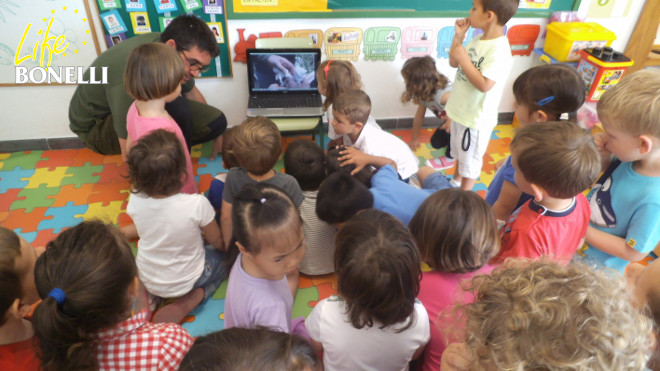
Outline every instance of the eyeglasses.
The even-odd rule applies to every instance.
[[[184,52],[186,50],[179,50],[179,52],[185,59],[188,64],[189,64],[191,73],[192,72],[197,72],[204,73],[210,70],[210,65],[202,65],[199,61],[195,60],[191,60]]]

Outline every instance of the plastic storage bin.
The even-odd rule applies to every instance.
[[[620,81],[626,71],[634,62],[624,55],[618,52],[613,51],[612,48],[606,47],[602,48],[586,49],[581,51],[581,58],[578,64],[577,70],[584,81],[587,90],[586,101],[591,102],[598,101],[604,92],[610,89]]]
[[[600,48],[611,45],[612,41],[616,39],[615,34],[597,23],[589,22],[552,22],[547,27],[547,34],[544,48],[544,52],[559,62],[576,61],[580,59],[580,51],[587,48]]]

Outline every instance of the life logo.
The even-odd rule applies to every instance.
[[[78,54],[79,50],[71,46],[64,34],[58,35],[51,31],[53,24],[56,20],[56,15],[49,18],[42,18],[41,22],[44,26],[37,29],[32,23],[28,23],[17,46],[14,58],[16,84],[49,84],[53,83],[64,84],[107,84],[107,67],[102,67],[98,71],[96,67],[90,67],[89,77],[85,78],[84,73],[86,66],[52,66],[54,56],[61,57],[65,62],[67,55]],[[81,16],[81,21],[92,27],[94,26],[89,24],[88,19]],[[25,66],[25,64],[35,64],[29,62],[37,62],[39,66],[31,67]],[[88,42],[82,41],[82,47],[90,47]],[[29,50],[33,40],[34,44],[31,54]],[[61,7],[63,12],[67,12],[67,7]],[[77,14],[80,10],[69,10]],[[55,14],[57,10],[51,10],[51,14]],[[89,34],[91,30],[84,31]]]

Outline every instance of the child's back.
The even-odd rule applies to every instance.
[[[336,239],[336,265],[338,277],[338,296],[332,296],[319,302],[306,320],[306,327],[318,352],[322,349],[325,370],[404,370],[408,368],[408,363],[420,355],[429,338],[429,326],[428,317],[422,304],[415,299],[419,286],[420,262],[418,253],[409,233],[403,225],[390,215],[373,209],[362,212],[351,219],[338,231]]]
[[[430,320],[431,338],[425,350],[422,370],[439,370],[440,361],[447,344],[456,341],[456,329],[464,327],[462,321],[451,313],[451,308],[458,303],[470,303],[474,296],[461,293],[461,284],[479,274],[487,274],[494,268],[487,262],[498,252],[499,242],[496,224],[490,208],[480,196],[473,192],[452,188],[437,192],[424,202],[411,221],[409,227],[422,256],[422,261],[430,266],[431,271],[423,272],[418,298],[426,308]]]
[[[533,195],[534,199],[528,201],[518,208],[507,220],[501,231],[502,247],[494,261],[500,262],[509,257],[520,257],[534,259],[545,255],[563,263],[570,261],[578,248],[582,245],[587,228],[590,214],[588,203],[582,192],[590,186],[598,175],[600,164],[600,156],[592,137],[582,129],[572,122],[556,121],[524,127],[516,136],[511,143],[513,165],[516,171],[516,182],[522,191]]]
[[[296,179],[302,190],[305,198],[300,206],[300,211],[303,223],[303,231],[305,239],[306,251],[300,266],[300,271],[305,274],[312,275],[319,275],[334,272],[334,236],[337,228],[320,220],[316,212],[317,197],[319,186],[326,176],[325,163],[325,156],[322,149],[315,143],[306,139],[300,139],[289,144],[284,155],[285,171]]]
[[[660,105],[657,100],[660,95],[660,73],[652,70],[642,70],[629,75],[602,96],[598,103],[598,114],[606,133],[597,139],[603,156],[605,172],[594,186],[589,196],[592,215],[586,238],[588,248],[584,252],[589,262],[623,272],[628,262],[642,260],[660,241],[660,148]]]

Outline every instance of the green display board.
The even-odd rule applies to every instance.
[[[316,18],[416,18],[457,17],[466,16],[472,5],[472,0],[328,0],[325,4],[312,11],[303,7],[294,10],[290,1],[282,0],[228,0],[227,17],[231,19]],[[570,11],[577,10],[582,0],[551,0],[549,7],[536,9],[531,8],[537,2],[533,0],[520,0],[528,7],[521,7],[515,17],[533,17],[546,18],[556,11]],[[265,5],[259,7],[260,3]]]
[[[207,22],[216,36],[221,54],[210,65],[210,69],[200,76],[205,77],[228,77],[232,76],[230,48],[228,42],[226,22],[226,5],[223,0],[97,0],[97,5],[103,27],[106,42],[109,47],[137,34],[148,32],[162,32],[170,20],[181,14],[188,13],[194,13]]]

